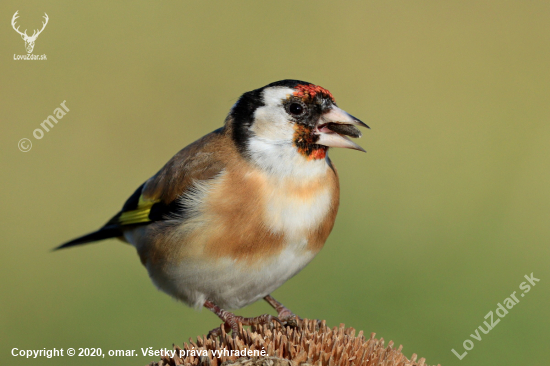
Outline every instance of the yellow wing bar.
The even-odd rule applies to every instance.
[[[126,225],[142,223],[150,222],[149,216],[152,206],[156,203],[161,201],[159,200],[154,200],[144,199],[143,195],[139,197],[138,207],[134,210],[127,211],[122,213],[118,219],[120,225]]]

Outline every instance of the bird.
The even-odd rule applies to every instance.
[[[275,290],[305,267],[322,249],[334,225],[339,205],[340,186],[337,171],[328,155],[329,147],[366,151],[349,138],[361,137],[360,127],[370,128],[365,123],[338,107],[333,96],[328,90],[309,82],[286,79],[244,93],[231,108],[222,127],[200,138],[178,152],[154,175],[143,183],[127,200],[120,211],[98,230],[62,244],[55,250],[115,238],[133,245],[154,286],[194,309],[208,308],[221,319],[222,324],[208,333],[212,337],[219,336],[223,330],[238,334],[238,324],[251,325],[271,323],[295,324],[300,318],[270,295]],[[263,299],[276,310],[277,316],[266,314],[250,318],[238,316],[228,310],[238,309]]]

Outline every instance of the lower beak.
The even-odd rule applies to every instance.
[[[366,124],[334,105],[330,110],[322,115],[316,127],[319,138],[315,143],[329,147],[335,147],[348,148],[366,152],[364,149],[352,141],[346,136],[361,137],[361,132],[355,127],[364,127],[369,128]]]

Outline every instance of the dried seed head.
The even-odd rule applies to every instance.
[[[415,353],[409,361],[401,352],[402,346],[397,349],[393,348],[393,342],[389,342],[388,346],[384,347],[384,339],[374,339],[374,333],[366,340],[361,330],[356,337],[354,328],[346,328],[342,323],[340,327],[328,328],[325,321],[320,322],[313,320],[300,320],[297,328],[268,325],[254,326],[250,329],[239,327],[239,333],[236,339],[224,332],[218,339],[208,339],[204,336],[198,338],[196,343],[185,344],[183,349],[174,344],[176,355],[173,359],[165,356],[157,363],[151,363],[150,366],[174,366],[178,365],[215,366],[321,366],[364,366],[426,366],[424,357],[417,362]],[[252,350],[267,351],[268,356],[252,357],[243,357],[222,355],[218,356],[218,350]],[[207,356],[194,355],[189,352],[193,348],[197,351],[206,351]]]

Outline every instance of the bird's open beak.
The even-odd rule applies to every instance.
[[[322,115],[315,129],[319,136],[319,138],[315,143],[329,147],[337,147],[354,149],[365,152],[365,150],[347,137],[348,136],[356,138],[361,137],[361,133],[356,126],[369,128],[366,124],[336,106],[332,106],[330,110]]]

